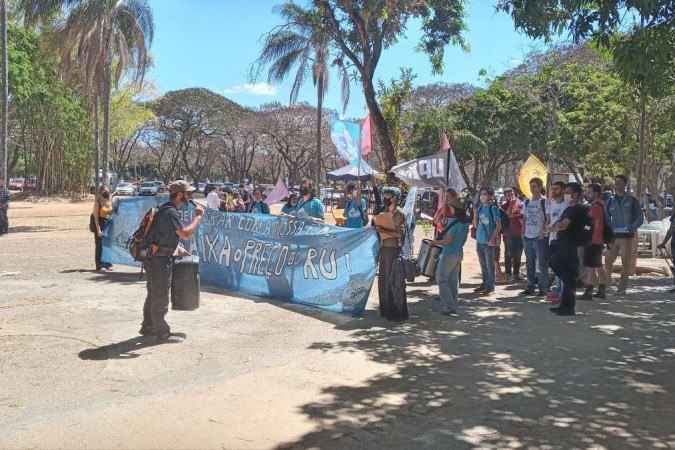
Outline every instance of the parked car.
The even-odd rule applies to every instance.
[[[206,185],[206,183],[198,183],[197,190],[197,192],[202,193],[204,192],[204,189]]]
[[[25,185],[25,189],[37,190],[38,186],[37,179],[36,177],[30,177],[26,179]]]
[[[25,178],[20,177],[16,177],[14,178],[10,178],[9,181],[8,185],[8,189],[13,190],[18,190],[22,191],[25,187],[25,182],[26,182]]]
[[[165,184],[161,181],[155,181],[153,182],[156,186],[157,193],[164,193],[164,192],[166,189]]]
[[[138,189],[138,194],[141,195],[148,196],[152,196],[157,195],[158,191],[158,188],[156,182],[149,181],[151,182],[145,182],[140,185]]]
[[[135,186],[133,184],[125,182],[121,182],[119,183],[118,183],[116,188],[117,192],[117,195],[124,196],[135,196],[137,191]]]
[[[222,183],[221,187],[223,191],[229,194],[231,194],[233,191],[234,193],[235,188],[234,184],[230,183]],[[238,185],[237,188],[235,189],[238,189]]]
[[[206,196],[213,190],[217,187],[223,187],[223,184],[221,183],[206,183],[203,192],[204,196]]]

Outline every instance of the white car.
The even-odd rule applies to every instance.
[[[127,183],[123,182],[118,184],[116,189],[117,191],[117,195],[124,196],[135,196],[136,194],[136,187],[130,183]]]

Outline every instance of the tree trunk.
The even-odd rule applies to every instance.
[[[0,40],[0,50],[2,53],[2,62],[1,75],[2,91],[1,112],[2,116],[0,130],[0,152],[2,152],[0,163],[0,175],[7,180],[8,176],[7,170],[8,168],[8,147],[7,143],[8,127],[8,61],[7,38],[7,7],[6,0],[0,0],[0,31],[1,35]]]
[[[643,190],[643,177],[646,152],[645,132],[646,124],[646,96],[643,94],[641,99],[640,112],[639,142],[639,152],[637,172],[636,195],[640,200]]]
[[[94,148],[94,174],[95,188],[97,192],[101,186],[100,174],[100,126],[99,95],[96,91],[94,94],[94,141],[95,139]]]
[[[396,156],[394,147],[391,139],[388,133],[387,125],[377,102],[375,90],[373,84],[372,79],[361,73],[364,94],[371,118],[373,124],[377,132],[384,159],[384,165],[383,170],[386,174],[392,167],[396,165]]]
[[[105,186],[109,186],[110,179],[109,174],[109,160],[110,138],[110,115],[111,103],[110,99],[111,95],[111,67],[112,63],[109,53],[106,58],[104,70],[103,103],[103,152],[102,156],[103,176],[103,183]]]
[[[323,97],[324,83],[323,76],[319,76],[317,84],[317,127],[316,168],[316,190],[320,193],[322,158],[322,113]],[[276,182],[276,180],[270,180],[270,182]]]

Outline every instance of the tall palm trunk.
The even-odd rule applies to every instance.
[[[2,153],[2,157],[0,161],[0,175],[7,180],[8,172],[8,147],[7,143],[8,129],[8,61],[7,38],[7,7],[6,0],[0,0],[0,26],[1,40],[0,44],[2,55],[2,65],[1,72],[2,82],[2,89],[1,114],[2,114],[0,134],[0,150]]]
[[[319,77],[317,84],[317,127],[316,166],[316,188],[320,195],[321,170],[322,164],[322,110],[323,100],[324,84],[323,77]]]
[[[105,57],[103,88],[103,150],[102,155],[103,177],[103,183],[105,186],[109,186],[110,179],[109,174],[109,160],[110,138],[110,122],[111,94],[112,84],[111,80],[112,52],[111,46],[112,42],[112,36],[109,36],[107,49]]]
[[[100,170],[100,114],[99,107],[100,97],[98,92],[94,92],[94,135],[95,139],[94,152],[94,169],[95,173],[94,176],[96,191],[100,190],[100,183],[101,181],[99,176]]]

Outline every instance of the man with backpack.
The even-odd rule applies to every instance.
[[[187,240],[195,233],[204,214],[204,209],[200,206],[196,206],[195,217],[189,225],[184,227],[178,211],[180,207],[191,202],[192,193],[196,189],[184,180],[170,182],[169,188],[170,200],[159,207],[154,215],[147,237],[148,242],[152,249],[152,257],[143,264],[147,275],[147,295],[143,310],[143,321],[139,334],[144,335],[154,335],[158,341],[169,343],[179,343],[184,341],[184,336],[170,333],[170,328],[165,319],[168,310],[173,264],[175,256],[188,254],[179,244],[181,239]]]
[[[482,273],[482,284],[473,291],[482,295],[489,295],[495,292],[495,250],[499,237],[502,225],[499,209],[494,203],[494,192],[490,187],[481,189],[479,197],[480,205],[475,212],[473,220],[473,226],[476,231],[477,251]]]
[[[548,227],[547,232],[557,232],[557,239],[559,243],[555,255],[550,259],[549,264],[556,275],[563,280],[563,290],[560,306],[549,309],[558,315],[566,316],[575,314],[576,279],[579,269],[578,247],[586,244],[591,238],[590,236],[593,230],[593,224],[586,209],[582,204],[583,198],[581,184],[574,182],[566,184],[565,199],[569,205],[562,214],[560,219],[555,225]]]
[[[614,263],[618,255],[621,254],[622,266],[620,283],[617,292],[619,294],[625,294],[631,269],[633,242],[638,228],[643,224],[644,216],[638,198],[626,192],[627,184],[627,177],[619,174],[615,179],[615,195],[610,198],[607,203],[607,211],[610,225],[614,232],[614,238],[609,246],[605,261],[605,271],[606,279],[605,284],[607,288],[611,287],[611,281]]]
[[[348,198],[350,198],[345,208],[346,226],[348,228],[361,228],[368,224],[367,203],[366,199],[362,195],[360,183],[348,182],[346,188],[346,193]]]
[[[545,298],[548,285],[548,267],[547,263],[548,243],[546,236],[546,228],[550,220],[549,212],[550,202],[542,196],[543,182],[540,178],[533,178],[530,182],[530,187],[532,194],[531,199],[525,200],[525,206],[523,210],[524,224],[522,231],[523,242],[526,257],[527,277],[527,288],[520,295],[535,295],[535,279],[539,270],[537,296]]]
[[[602,299],[606,298],[605,291],[605,272],[602,260],[602,254],[604,250],[605,244],[603,235],[604,227],[606,221],[604,204],[602,200],[602,186],[597,183],[592,183],[587,189],[586,196],[591,205],[589,213],[594,222],[594,228],[592,237],[590,242],[584,249],[583,259],[584,267],[586,267],[586,289],[580,298],[582,300],[593,300],[594,297]],[[596,294],[593,293],[595,286],[599,286]]]

